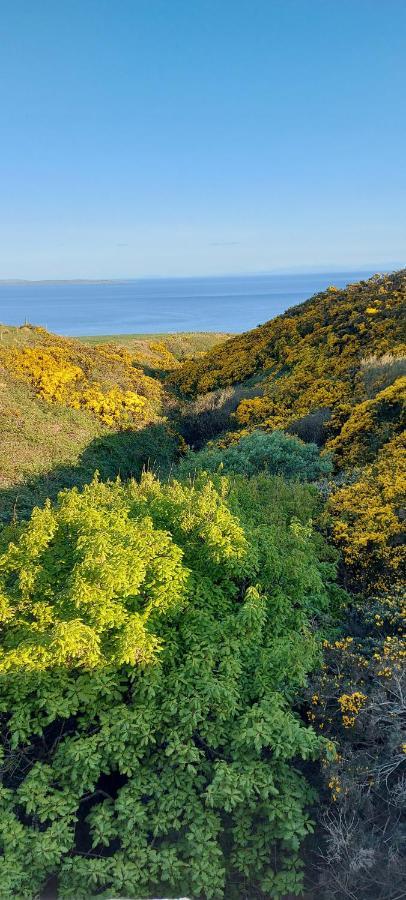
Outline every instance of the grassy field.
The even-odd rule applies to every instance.
[[[181,332],[177,333],[114,334],[97,336],[83,336],[76,339],[91,345],[107,343],[114,343],[134,352],[142,352],[147,344],[151,342],[164,342],[170,352],[179,360],[194,357],[209,350],[233,336],[229,333],[217,332]]]

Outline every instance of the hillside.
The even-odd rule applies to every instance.
[[[253,463],[268,454],[267,470],[275,471],[276,445],[265,452],[260,434],[285,431],[320,447],[324,456],[332,460],[335,474],[326,487],[329,536],[340,549],[347,566],[347,583],[366,592],[400,583],[405,559],[403,530],[405,471],[404,432],[406,421],[406,270],[348,285],[344,291],[331,287],[269,322],[210,351],[202,359],[186,362],[169,376],[168,382],[185,400],[185,420],[195,449],[205,447],[200,435],[205,428],[213,447],[187,458],[183,466],[227,470],[229,456],[233,467],[248,474]],[[245,443],[245,435],[253,433],[252,449]]]
[[[320,294],[265,325],[200,354],[208,336],[166,341],[153,336],[101,341],[62,338],[35,327],[0,328],[0,580],[0,663],[3,786],[0,813],[0,876],[4,898],[198,897],[202,900],[284,900],[303,895],[324,900],[397,900],[406,877],[400,809],[404,803],[406,660],[404,595],[405,359],[402,341],[406,271]]]
[[[368,280],[348,285],[343,291],[331,287],[254,330],[230,339],[227,344],[213,349],[201,359],[184,363],[169,379],[171,385],[184,397],[192,397],[229,386],[250,386],[252,396],[239,402],[235,416],[237,426],[250,428],[260,426],[269,429],[298,426],[307,438],[306,427],[311,436],[323,443],[327,437],[336,437],[357,403],[368,399],[389,385],[406,370],[403,357],[405,352],[406,270],[389,275],[377,275]],[[312,414],[313,420],[299,421]]]
[[[89,347],[76,340],[59,337],[39,328],[0,326],[0,519],[7,520],[14,514],[20,517],[29,512],[33,504],[55,496],[59,489],[89,482],[97,469],[104,478],[139,474],[143,466],[159,461],[170,464],[177,441],[166,426],[166,396],[160,381],[145,372],[149,363],[147,342],[144,356],[139,352],[136,358],[126,350],[109,343],[99,347]],[[150,351],[160,363],[161,369],[178,364],[163,344]]]

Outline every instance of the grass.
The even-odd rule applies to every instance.
[[[7,350],[46,345],[49,341],[64,342],[51,334],[40,332],[29,326],[16,327],[0,325],[0,520],[8,522],[13,515],[24,519],[35,504],[40,504],[48,497],[54,497],[61,488],[90,481],[97,469],[102,478],[137,475],[144,465],[168,467],[176,453],[176,439],[158,416],[162,395],[157,392],[157,419],[148,426],[141,427],[135,431],[121,431],[103,425],[94,413],[82,408],[75,409],[61,403],[50,402],[39,397],[32,386],[19,378],[7,365]],[[78,364],[91,371],[91,375],[106,386],[128,388],[128,371],[119,359],[107,358],[93,346],[74,340],[78,353]],[[157,368],[161,357],[157,354]]]
[[[29,324],[21,326],[11,326],[0,323],[0,349],[11,347],[16,348],[28,346],[33,346],[37,345],[39,340],[38,335],[33,327]]]
[[[13,378],[4,368],[0,368],[0,518],[8,518],[14,509],[19,507],[19,498],[24,508],[30,491],[24,482],[44,476],[55,467],[77,465],[81,455],[92,442],[107,432],[94,416],[82,410],[75,410],[56,404],[51,404],[36,398],[29,387]],[[38,501],[44,499],[39,492]]]
[[[116,334],[96,336],[83,336],[76,339],[90,345],[109,343],[114,343],[134,352],[143,352],[149,342],[164,342],[170,352],[179,360],[191,358],[204,353],[233,336],[229,333],[217,332],[178,332],[174,333]]]
[[[22,519],[28,517],[34,505],[42,505],[47,497],[54,498],[60,490],[89,483],[97,470],[103,480],[118,477],[138,477],[144,467],[159,468],[161,472],[169,471],[176,454],[177,440],[162,423],[153,423],[137,431],[115,431],[101,424],[96,417],[84,410],[75,410],[59,404],[47,402],[36,397],[28,386],[16,380],[0,366],[0,522],[8,522],[15,517]]]

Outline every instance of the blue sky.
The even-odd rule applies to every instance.
[[[230,273],[301,269],[390,267],[406,263],[406,2],[400,0],[61,0],[1,0],[0,31],[0,278],[128,277]]]

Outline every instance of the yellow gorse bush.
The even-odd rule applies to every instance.
[[[376,461],[362,471],[358,480],[340,489],[333,494],[327,506],[328,511],[332,518],[332,531],[335,542],[342,550],[346,564],[356,571],[356,578],[367,587],[372,584],[376,588],[386,589],[388,575],[399,580],[405,560],[404,527],[402,516],[406,478],[406,435],[400,435],[389,442],[379,452]]]
[[[3,350],[2,362],[14,376],[30,384],[38,396],[49,402],[61,403],[75,409],[84,409],[93,413],[106,426],[120,428],[139,428],[157,419],[160,412],[163,391],[159,382],[143,373],[126,350],[109,345],[86,347],[74,341],[50,335],[42,329],[35,329],[35,336],[39,339],[37,344]]]
[[[357,691],[350,694],[342,694],[338,699],[338,703],[340,707],[342,715],[342,719],[344,727],[351,727],[355,724],[356,718],[367,701],[367,697],[364,693]]]
[[[394,383],[382,390],[373,398],[357,404],[337,437],[327,442],[326,447],[335,454],[337,461],[345,466],[352,465],[362,465],[373,460],[381,446],[404,430],[406,422],[406,376],[396,378]]]

